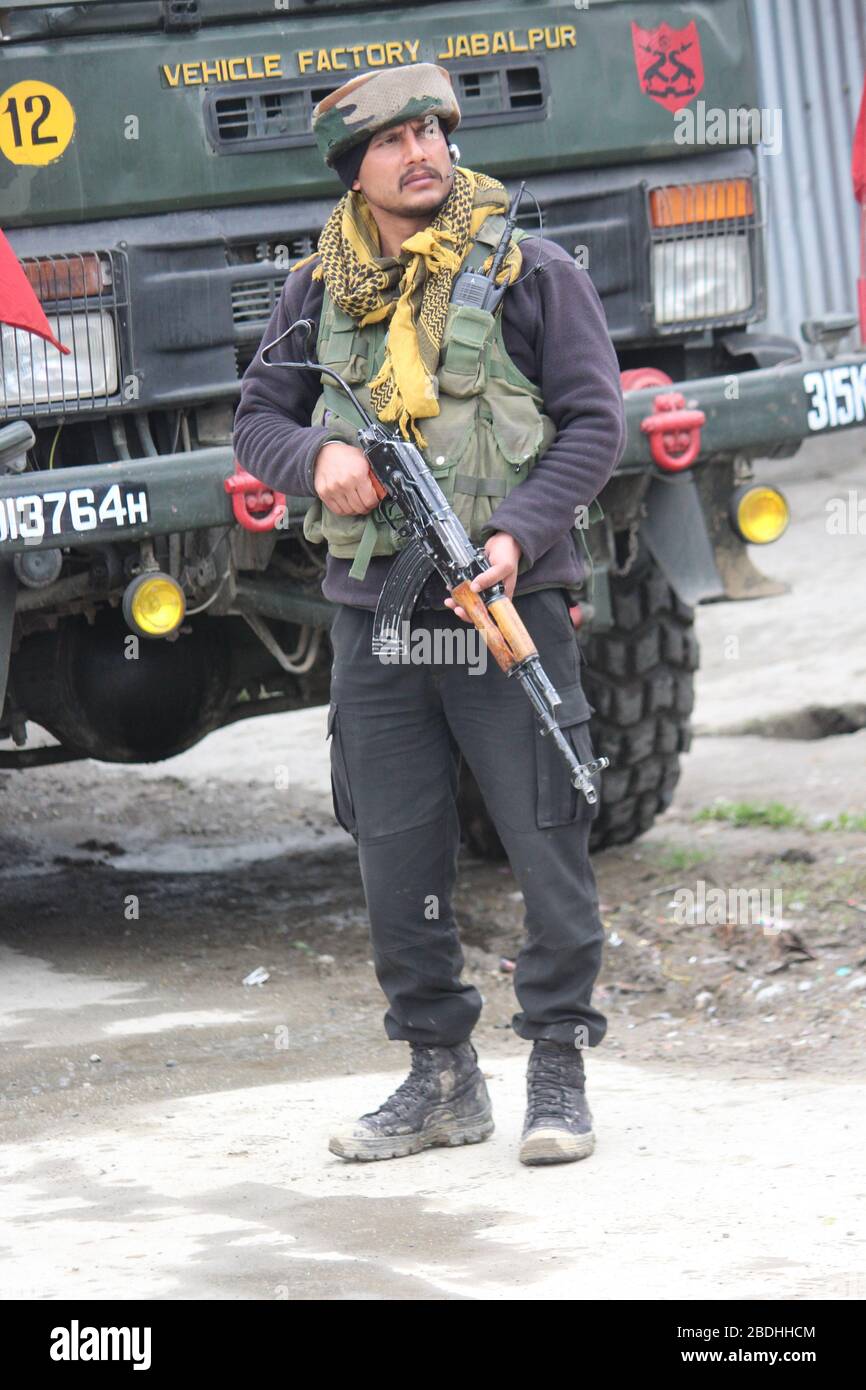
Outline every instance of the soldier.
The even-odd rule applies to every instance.
[[[303,526],[308,539],[329,545],[323,594],[335,603],[329,730],[335,815],[357,844],[377,977],[389,1004],[383,1020],[388,1038],[410,1043],[411,1073],[382,1105],[332,1134],[330,1150],[348,1160],[399,1157],[428,1147],[482,1141],[494,1130],[489,1097],[470,1036],[483,1006],[478,989],[460,979],[464,961],[451,901],[460,839],[456,799],[461,755],[472,769],[524,896],[526,940],[516,960],[514,1031],[532,1043],[519,1159],[527,1165],[575,1160],[592,1152],[595,1137],[585,1091],[583,1050],[601,1043],[607,1020],[590,1002],[604,941],[588,844],[594,809],[571,786],[566,766],[550,740],[539,737],[530,701],[496,665],[434,659],[422,665],[382,660],[370,646],[376,602],[396,549],[356,437],[357,420],[344,392],[311,372],[268,369],[257,355],[244,377],[234,431],[235,456],[256,478],[288,494],[314,497]],[[327,219],[315,254],[293,267],[262,341],[269,343],[300,317],[318,324],[317,358],[346,377],[369,410],[416,441],[474,542],[485,547],[491,568],[472,582],[476,591],[501,579],[536,644],[542,664],[563,699],[557,715],[582,762],[593,757],[577,642],[569,611],[582,575],[572,529],[615,469],[624,448],[625,424],[618,366],[600,301],[588,275],[557,244],[539,236],[512,239],[501,273],[509,282],[499,311],[454,312],[451,290],[460,267],[489,265],[509,201],[501,182],[455,163],[460,153],[448,142],[461,117],[448,72],[432,63],[360,73],[314,108],[313,125],[320,152],[348,189]],[[435,572],[421,593],[411,624],[432,638],[477,636]],[[272,352],[275,361],[292,361],[298,346],[288,339]],[[445,640],[427,650],[454,652]]]

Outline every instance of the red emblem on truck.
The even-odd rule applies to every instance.
[[[644,93],[673,113],[684,107],[704,88],[704,74],[700,43],[696,23],[693,19],[686,27],[676,30],[664,22],[654,29],[642,29],[634,21],[631,25],[635,59],[640,86]]]

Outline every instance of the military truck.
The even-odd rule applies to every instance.
[[[670,803],[690,736],[698,602],[744,599],[778,589],[752,566],[747,543],[769,543],[785,529],[787,504],[775,489],[754,484],[751,460],[791,455],[809,434],[864,423],[866,357],[842,354],[826,367],[800,361],[796,346],[755,328],[765,316],[764,194],[758,172],[757,84],[746,0],[558,3],[514,0],[371,5],[345,0],[102,0],[1,8],[0,183],[3,228],[68,355],[8,326],[0,337],[0,766],[16,769],[83,757],[119,762],[167,760],[229,722],[328,701],[332,607],[319,591],[325,554],[306,540],[300,524],[311,499],[278,497],[234,465],[230,436],[242,377],[268,329],[290,265],[309,253],[342,187],[320,161],[310,130],[313,104],[356,71],[430,60],[450,69],[462,110],[461,163],[501,177],[511,193],[523,178],[539,202],[543,230],[593,276],[622,368],[630,433],[624,458],[600,497],[601,520],[575,527],[574,541],[592,560],[571,612],[584,657],[595,750],[611,759],[592,836],[595,847],[632,840]],[[502,852],[482,803],[465,769],[461,810],[466,840],[483,854]],[[708,117],[730,119],[724,140],[710,139]],[[536,231],[536,212],[528,201],[520,222]],[[34,725],[53,737],[32,747]]]

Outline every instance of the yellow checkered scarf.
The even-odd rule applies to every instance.
[[[414,421],[439,414],[436,374],[453,280],[478,230],[489,215],[505,212],[509,203],[505,188],[497,179],[457,166],[450,195],[428,227],[405,240],[401,248],[412,256],[407,265],[395,257],[382,257],[377,225],[363,194],[349,190],[331,212],[318,241],[318,252],[293,266],[292,271],[321,255],[312,278],[324,280],[329,293],[338,306],[363,326],[390,319],[383,365],[370,384],[372,406],[382,422],[396,421],[404,438],[410,439],[409,430],[422,448],[427,443]],[[512,282],[520,273],[522,258],[518,245],[512,242],[496,279]],[[489,268],[492,251],[482,267]]]

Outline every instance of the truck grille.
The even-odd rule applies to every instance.
[[[226,259],[229,266],[260,267],[262,273],[254,278],[249,273],[245,278],[234,281],[231,287],[231,309],[235,340],[235,353],[238,375],[242,376],[258,348],[264,331],[278,301],[283,285],[292,265],[315,251],[318,235],[317,231],[275,237],[274,241],[234,242],[226,247]]]
[[[25,415],[65,415],[121,403],[124,384],[124,365],[129,359],[129,322],[126,267],[123,252],[102,250],[94,252],[59,254],[22,259],[21,264],[43,308],[53,334],[72,350],[64,355],[39,336],[3,325],[0,329],[0,415],[13,419]]]
[[[226,261],[229,266],[258,267],[262,273],[234,281],[231,288],[231,303],[233,324],[243,338],[245,328],[252,326],[258,334],[264,329],[275,307],[287,275],[296,262],[311,254],[315,249],[319,232],[311,232],[277,237],[272,241],[242,242],[231,243],[226,249]]]
[[[254,324],[258,332],[266,324],[277,303],[284,279],[270,278],[269,279],[238,283],[232,286],[232,316],[235,326]]]

